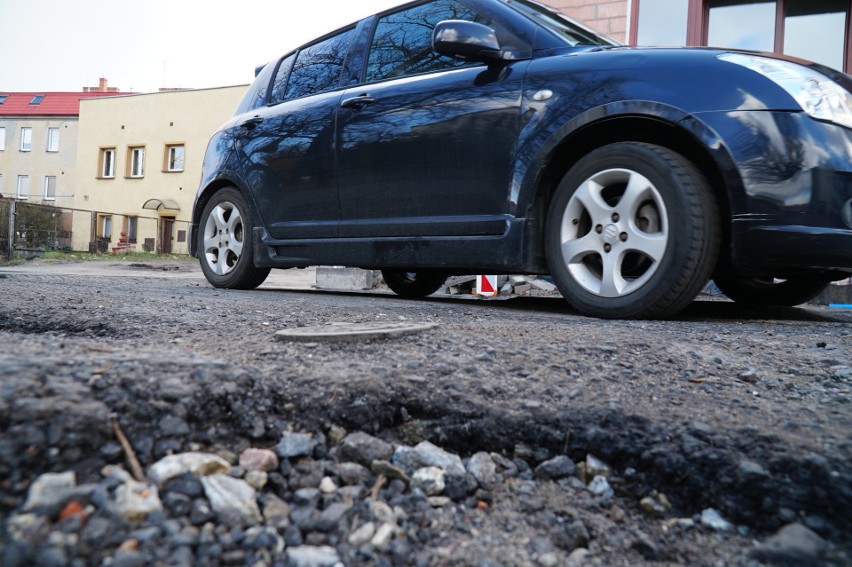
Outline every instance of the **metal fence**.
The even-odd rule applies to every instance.
[[[0,199],[0,244],[2,255],[10,260],[15,254],[27,257],[49,251],[107,253],[142,252],[173,254],[188,254],[189,223],[172,217],[132,215],[103,211],[57,207],[47,203],[36,203],[11,199]]]

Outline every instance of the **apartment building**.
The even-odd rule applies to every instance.
[[[108,96],[121,93],[105,90],[88,90],[84,92],[0,92],[0,195],[26,201],[48,202],[60,205],[69,201],[74,193],[74,180],[78,130],[80,101],[84,99]]]
[[[87,214],[75,214],[72,246],[73,250],[128,250],[188,254],[188,229],[195,192],[200,179],[203,156],[211,134],[232,115],[248,86],[238,86],[192,90],[172,90],[122,97],[85,100],[80,108],[80,125],[76,163],[78,181],[72,206],[79,211],[91,211]]]

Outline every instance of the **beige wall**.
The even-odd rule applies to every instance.
[[[88,250],[93,231],[102,234],[104,217],[111,217],[112,231],[109,247],[116,246],[129,217],[138,217],[136,250],[141,252],[146,239],[153,239],[155,251],[163,251],[163,218],[174,217],[175,223],[172,232],[172,253],[188,253],[188,242],[179,242],[179,231],[186,231],[197,186],[200,180],[201,165],[209,136],[230,117],[248,87],[243,85],[210,89],[176,91],[83,100],[81,104],[77,164],[77,184],[74,208],[95,211],[88,219],[75,219],[73,249]],[[172,144],[183,144],[185,151],[184,169],[180,172],[165,172],[166,147]],[[129,177],[129,150],[133,147],[145,147],[144,177],[136,178]],[[101,178],[101,155],[104,148],[115,148],[114,178]],[[177,204],[179,210],[150,210],[141,208],[150,199],[171,200]]]
[[[15,197],[17,189],[17,179],[19,175],[27,175],[30,179],[30,189],[28,201],[38,203],[44,201],[44,181],[46,176],[56,176],[56,201],[47,201],[58,206],[67,206],[72,200],[75,182],[74,178],[77,149],[78,121],[76,117],[49,118],[45,117],[1,117],[0,128],[5,128],[5,149],[0,152],[0,175],[2,179],[0,193],[5,197]],[[47,152],[47,132],[50,127],[59,128],[59,143],[57,152]],[[32,140],[31,151],[27,152],[20,151],[21,127],[32,128]]]
[[[543,0],[543,3],[547,4],[580,21],[594,30],[604,34],[620,42],[626,42],[627,33],[629,6],[629,0]]]

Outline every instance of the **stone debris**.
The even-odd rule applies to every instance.
[[[275,448],[275,452],[277,456],[283,459],[288,459],[298,457],[309,456],[317,445],[317,441],[312,434],[296,432],[288,432],[283,434]]]
[[[148,516],[164,509],[156,486],[128,479],[116,489],[114,496],[114,511],[117,516],[131,522],[143,522]]]
[[[148,479],[160,487],[170,480],[185,473],[190,473],[198,477],[230,471],[230,464],[222,458],[216,455],[197,452],[187,452],[164,457],[149,468],[147,473]]]
[[[257,503],[255,489],[244,480],[233,478],[225,474],[216,474],[200,478],[201,482],[212,509],[217,515],[220,521],[226,523],[233,523],[239,525],[252,525],[257,523],[262,519]]]
[[[712,508],[707,508],[701,512],[701,524],[707,527],[717,531],[725,532],[733,530],[734,526],[720,515],[719,512]]]
[[[444,450],[427,441],[422,441],[414,447],[400,446],[394,451],[391,462],[400,467],[407,472],[412,472],[422,467],[434,466],[441,469],[451,476],[464,476],[466,471],[460,457]]]
[[[606,477],[602,476],[595,476],[589,484],[587,488],[591,493],[604,498],[612,498],[615,494]]]
[[[775,565],[785,566],[804,565],[819,565],[828,547],[827,542],[816,533],[799,523],[793,523],[784,526],[778,532],[756,547],[750,554],[753,559]]]
[[[532,566],[585,565],[601,545],[616,545],[634,560],[656,562],[667,553],[659,534],[632,529],[618,535],[594,532],[573,512],[572,502],[593,498],[600,504],[617,496],[609,481],[621,478],[616,470],[589,454],[578,466],[566,455],[549,456],[530,446],[517,444],[514,453],[532,461],[481,451],[465,459],[430,442],[396,446],[364,432],[340,433],[337,444],[329,445],[326,435],[287,431],[273,450],[246,447],[238,457],[220,449],[219,453],[239,463],[233,466],[220,456],[198,452],[175,454],[161,459],[149,468],[150,483],[137,482],[120,466],[105,466],[99,484],[78,486],[73,472],[43,474],[33,482],[20,512],[9,517],[5,527],[12,541],[1,565],[110,565],[114,567],[156,564],[180,566],[228,565],[329,567],[363,564],[414,564],[411,545],[416,537],[438,537],[454,517],[476,538],[475,514],[490,514],[496,491],[507,488],[518,496],[523,513],[536,515],[550,535],[528,541]],[[792,523],[753,549],[750,558],[776,565],[819,564],[830,544],[804,526]],[[652,490],[637,506],[655,517],[664,517],[672,507],[666,495]],[[701,525],[729,533],[734,527],[711,508],[701,512]],[[667,531],[689,530],[694,523],[689,518],[660,521]],[[623,523],[626,512],[613,502],[610,526]],[[89,553],[98,550],[89,563],[71,561],[75,553]],[[596,472],[586,486],[579,477]],[[61,502],[68,512],[57,512]],[[82,496],[82,503],[67,499]]]
[[[239,460],[239,465],[248,471],[261,471],[268,472],[276,470],[279,465],[279,459],[275,452],[267,449],[248,448],[241,453]]]
[[[55,508],[61,505],[76,488],[76,474],[72,471],[60,473],[46,473],[39,476],[30,486],[27,497],[23,507],[24,512],[44,507]]]
[[[433,466],[428,466],[417,469],[411,478],[411,487],[420,489],[429,496],[436,496],[441,494],[445,488],[445,473],[443,469]]]
[[[502,297],[530,295],[534,293],[557,296],[559,293],[555,285],[542,276],[528,275],[497,275],[497,285],[498,295]],[[448,278],[439,293],[450,295],[476,295],[476,275],[467,275],[465,276],[455,276]]]

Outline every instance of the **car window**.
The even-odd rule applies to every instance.
[[[287,80],[293,67],[293,64],[296,58],[295,54],[282,59],[278,67],[272,86],[270,97],[269,104],[274,104],[282,102],[285,98],[287,84]]]
[[[356,34],[353,28],[302,49],[297,55],[291,70],[284,94],[284,99],[288,100],[332,90],[339,87],[341,71],[349,48]]]
[[[488,24],[479,15],[455,0],[438,0],[381,17],[378,21],[371,46],[366,71],[366,81],[370,82],[455,67],[466,63],[434,52],[432,48],[432,33],[436,24],[445,20],[465,20]]]
[[[256,73],[256,78],[237,107],[234,115],[238,115],[266,104],[266,99],[268,87],[275,66],[274,62],[270,62],[259,69]]]

